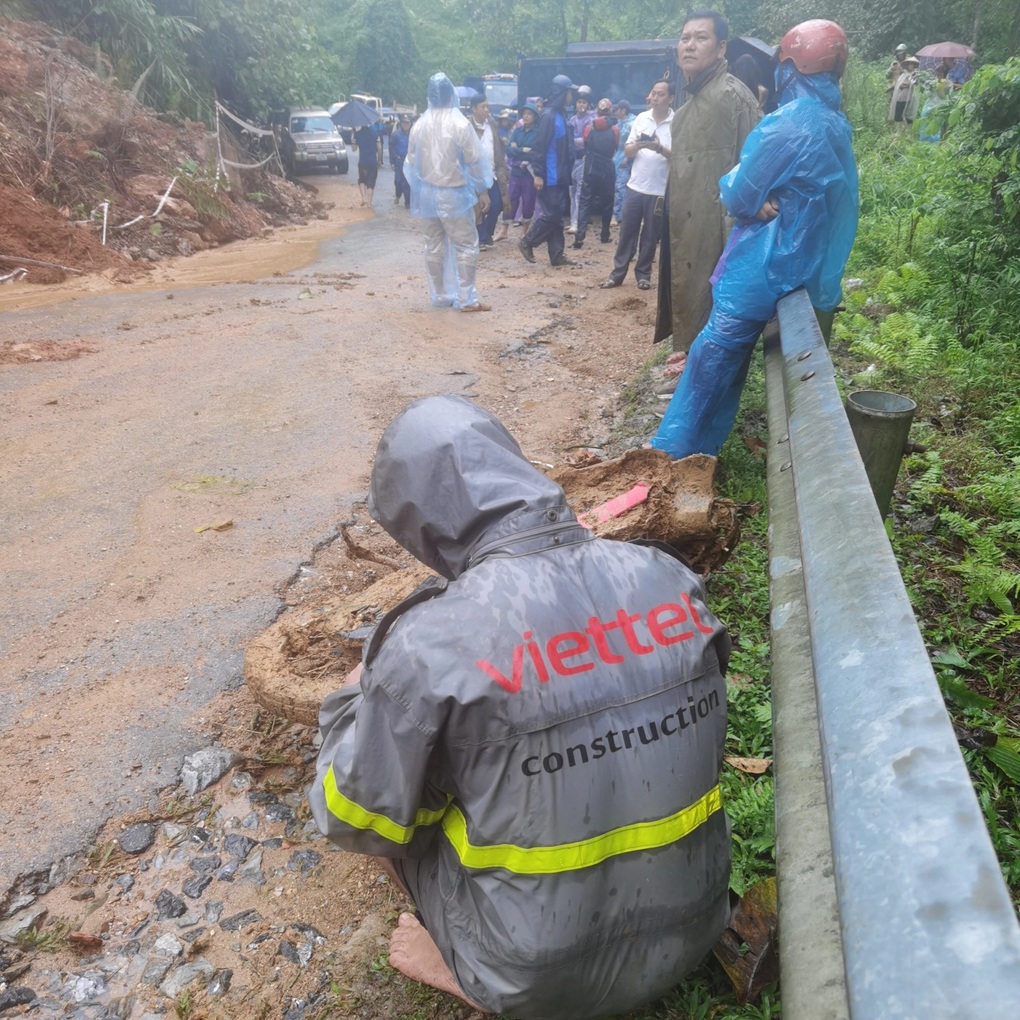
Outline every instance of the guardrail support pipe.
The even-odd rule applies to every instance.
[[[916,406],[914,401],[902,395],[880,391],[861,391],[848,395],[845,405],[846,414],[882,519],[887,516]]]

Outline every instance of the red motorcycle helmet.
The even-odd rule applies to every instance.
[[[787,60],[791,60],[799,72],[807,75],[830,71],[840,78],[845,69],[848,55],[848,41],[843,29],[832,20],[814,19],[803,22],[788,31],[780,43],[777,56],[780,65]]]

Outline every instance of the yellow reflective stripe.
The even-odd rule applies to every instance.
[[[419,809],[412,824],[408,826],[404,826],[383,815],[369,811],[348,798],[338,790],[332,765],[323,779],[323,790],[327,807],[331,814],[341,821],[354,828],[372,831],[393,843],[408,844],[413,837],[417,827],[434,824],[443,818],[446,808],[434,810]]]
[[[443,830],[462,863],[471,868],[501,868],[520,874],[548,874],[574,871],[598,864],[610,857],[625,853],[653,849],[668,845],[686,836],[703,824],[722,807],[720,790],[717,785],[697,801],[673,815],[658,820],[627,825],[588,839],[556,846],[522,847],[511,844],[476,846],[469,842],[465,817],[455,805],[451,804],[443,817]]]

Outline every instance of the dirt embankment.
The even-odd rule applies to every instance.
[[[98,66],[96,52],[45,24],[0,20],[0,279],[13,275],[32,283],[53,283],[78,274],[102,273],[116,280],[129,280],[168,256],[185,255],[237,239],[258,235],[274,225],[305,221],[324,212],[312,189],[305,189],[263,169],[232,171],[228,179],[216,173],[217,140],[203,124],[156,113],[140,104],[117,83],[111,68]],[[220,138],[235,162],[256,161],[235,151],[234,141],[225,134]]]

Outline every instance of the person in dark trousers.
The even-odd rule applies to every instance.
[[[421,917],[402,912],[389,941],[389,963],[406,976],[457,996],[479,1010],[530,1020],[581,1020],[624,1013],[662,996],[702,961],[726,926],[729,915],[730,838],[719,782],[726,731],[726,669],[731,639],[707,607],[702,580],[666,545],[600,539],[579,524],[561,487],[531,464],[504,426],[491,413],[460,396],[442,395],[415,401],[387,427],[374,457],[368,511],[387,533],[438,575],[382,618],[363,650],[362,662],[323,703],[319,717],[322,741],[309,800],[316,824],[338,846],[373,860],[413,901]]]
[[[611,99],[605,98],[599,101],[595,117],[585,130],[584,139],[584,163],[578,212],[577,228],[572,248],[578,249],[582,248],[588,226],[593,215],[601,216],[600,242],[609,243],[611,223],[615,193],[616,170],[614,160],[619,138],[619,131],[612,113]]]
[[[508,173],[503,144],[495,122],[491,116],[487,100],[483,94],[476,93],[471,100],[469,122],[475,131],[482,149],[487,156],[493,169],[494,180],[489,192],[489,205],[485,211],[476,210],[480,249],[490,249],[495,241],[505,239],[506,233],[505,226],[497,236],[496,227],[502,211],[509,210]]]
[[[626,154],[632,161],[613,267],[602,288],[614,288],[622,284],[632,260],[636,258],[634,273],[639,289],[651,290],[651,270],[660,235],[663,212],[663,199],[669,170],[670,148],[670,124],[673,116],[672,105],[674,89],[670,82],[661,80],[654,83],[647,98],[649,108],[635,118],[625,149]]]
[[[574,145],[564,112],[571,103],[576,87],[566,75],[557,75],[551,83],[550,94],[543,108],[536,132],[536,138],[530,164],[537,195],[536,216],[531,227],[518,246],[526,261],[535,263],[534,248],[546,242],[551,265],[556,266],[576,265],[565,256],[564,217],[569,214],[571,177],[574,158]]]
[[[521,111],[521,123],[513,130],[506,148],[506,155],[509,168],[509,198],[515,225],[529,229],[536,205],[536,193],[530,167],[530,162],[535,142],[539,112],[534,103],[526,102]]]
[[[361,205],[371,207],[378,174],[379,160],[379,151],[381,147],[381,140],[374,124],[359,128],[355,135],[355,142],[358,153],[358,180],[361,197]]]
[[[390,164],[393,169],[395,197],[394,204],[398,205],[403,197],[405,208],[410,208],[410,188],[404,175],[403,168],[407,155],[409,138],[411,127],[411,118],[406,114],[401,116],[398,124],[389,136],[389,152]]]
[[[841,109],[840,79],[846,67],[849,42],[841,26],[829,20],[813,19],[794,27],[782,38],[777,55],[776,84],[777,110],[763,118],[745,139],[738,164],[717,183],[722,203],[736,222],[712,276],[713,302],[709,320],[693,341],[685,368],[651,446],[679,459],[695,454],[717,455],[731,430],[757,339],[784,296],[803,286],[818,313],[830,313],[841,302],[841,281],[856,233],[858,217],[858,175],[852,147],[852,129]]]

